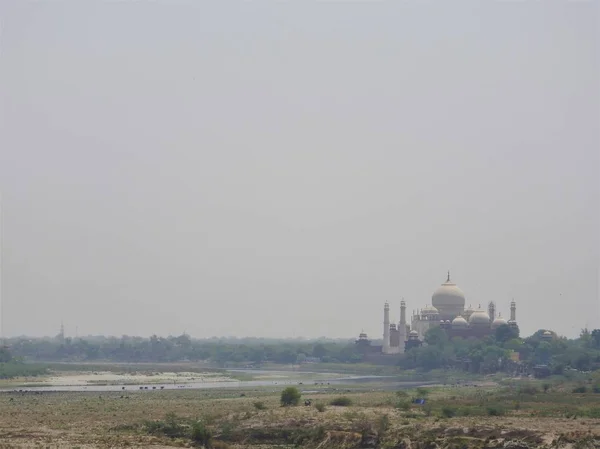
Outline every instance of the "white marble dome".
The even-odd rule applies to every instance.
[[[452,322],[452,327],[455,328],[467,328],[468,326],[468,322],[461,316],[457,316]]]
[[[469,324],[474,325],[489,325],[490,323],[490,318],[488,314],[485,310],[481,309],[479,309],[474,312],[471,315],[468,320]]]
[[[432,306],[427,305],[422,309],[421,310],[421,314],[424,315],[436,315],[439,313],[438,309]]]
[[[435,290],[432,296],[432,305],[442,314],[446,314],[454,311],[454,317],[464,310],[465,300],[465,295],[459,287],[450,280],[450,276],[449,273],[446,282]]]
[[[508,322],[503,318],[499,316],[492,322],[492,328],[496,329],[497,328],[502,325],[508,324]]]

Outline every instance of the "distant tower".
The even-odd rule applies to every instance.
[[[515,322],[516,322],[516,304],[514,300],[515,299],[513,299],[510,304],[510,321]]]
[[[399,333],[400,345],[400,352],[403,353],[404,351],[404,344],[407,340],[408,335],[407,334],[406,311],[406,304],[403,298],[400,305],[400,320],[398,328]]]
[[[496,317],[496,310],[495,303],[492,301],[490,301],[488,305],[488,314],[490,318],[490,322],[493,322]]]
[[[57,337],[58,339],[61,343],[64,342],[65,338],[65,334],[64,325],[62,321],[61,322],[60,331]]]
[[[390,350],[390,333],[389,310],[389,305],[386,300],[384,307],[384,319],[383,328],[384,326],[383,335],[383,344],[382,351],[384,354],[388,354]]]

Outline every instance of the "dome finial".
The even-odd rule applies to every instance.
[[[447,278],[447,282],[450,282],[450,272],[448,269]]]

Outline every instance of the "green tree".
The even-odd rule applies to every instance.
[[[12,360],[12,356],[8,348],[0,347],[0,363],[6,363],[11,361]]]
[[[430,346],[437,346],[442,347],[448,342],[448,338],[446,332],[438,326],[436,326],[426,331],[424,339],[425,343]]]
[[[502,323],[495,331],[495,339],[499,344],[503,344],[511,340],[515,339],[519,337],[518,330],[507,325]]]
[[[282,406],[293,406],[298,405],[301,395],[297,388],[293,387],[287,387],[282,391],[281,395],[281,399],[280,399]]]
[[[600,329],[594,329],[591,333],[591,342],[593,347],[600,349]]]
[[[327,350],[323,344],[322,343],[318,343],[314,345],[312,352],[313,357],[316,357],[321,358],[327,355]]]

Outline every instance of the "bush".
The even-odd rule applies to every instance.
[[[432,405],[429,403],[428,403],[424,405],[422,409],[425,415],[429,417],[430,416],[431,416],[433,409]]]
[[[409,396],[407,392],[402,390],[400,390],[395,392],[396,396],[401,399],[406,398]]]
[[[572,392],[577,394],[578,393],[586,393],[587,391],[587,387],[583,385],[581,386],[579,386],[573,389]]]
[[[315,407],[318,411],[319,412],[323,412],[327,409],[326,408],[325,404],[321,403],[317,403],[315,406]]]
[[[254,407],[258,410],[264,410],[267,408],[263,401],[257,401],[253,403]]]
[[[418,393],[419,398],[426,398],[428,395],[429,394],[429,390],[425,388],[421,387],[420,387],[416,389],[417,395]]]
[[[293,406],[298,405],[301,395],[297,388],[293,387],[287,387],[282,391],[281,396],[281,402],[282,406]]]
[[[458,409],[458,415],[463,416],[470,416],[474,414],[474,411],[469,407],[462,407]]]
[[[181,418],[178,418],[174,413],[168,413],[163,421],[146,421],[144,424],[144,428],[146,432],[152,435],[163,435],[172,438],[186,437],[188,435],[186,426],[181,423]]]
[[[490,416],[502,416],[506,413],[504,408],[500,406],[491,406],[487,407],[487,414]]]
[[[587,416],[590,418],[600,418],[600,407],[596,407],[589,409],[587,412]]]
[[[377,422],[377,433],[379,437],[381,437],[389,430],[390,426],[391,425],[390,420],[387,414],[382,414],[379,418]]]
[[[203,446],[210,446],[212,438],[212,434],[209,429],[207,429],[205,425],[201,422],[195,422],[192,427],[191,437],[192,441],[199,444]]]
[[[343,396],[335,398],[334,399],[330,401],[330,405],[335,406],[348,406],[352,405],[352,401],[350,398]]]
[[[11,379],[17,377],[34,377],[48,374],[49,370],[45,366],[34,364],[27,364],[13,360],[6,363],[0,363],[0,379]]]
[[[446,418],[450,418],[456,416],[457,412],[457,410],[455,407],[445,406],[441,409],[442,416]]]
[[[411,406],[410,402],[406,400],[402,401],[400,401],[396,404],[396,408],[402,410],[406,411],[410,410]]]
[[[534,395],[539,393],[539,389],[536,386],[532,385],[524,385],[519,388],[519,393],[527,395]]]

